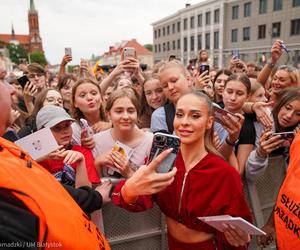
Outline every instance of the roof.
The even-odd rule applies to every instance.
[[[150,51],[146,48],[137,42],[136,39],[134,39],[127,41],[123,41],[114,46],[110,46],[109,51],[105,52],[104,55],[110,55],[114,53],[118,54],[119,53],[120,55],[124,47],[132,47],[136,49],[137,55],[152,55],[152,52]]]
[[[16,35],[15,34],[14,39],[18,40],[20,44],[29,44],[30,40],[29,35]],[[8,44],[11,40],[12,39],[12,35],[10,34],[0,34],[0,41],[4,41],[3,42]]]

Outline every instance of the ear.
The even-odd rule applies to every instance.
[[[206,128],[208,130],[212,128],[214,121],[214,117],[213,116],[209,116],[207,121]]]

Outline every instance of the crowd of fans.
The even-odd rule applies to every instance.
[[[285,166],[277,166],[289,171],[290,146],[300,127],[300,70],[288,65],[277,65],[283,51],[283,42],[277,39],[272,46],[269,60],[262,67],[250,62],[244,62],[234,55],[226,68],[218,68],[211,64],[207,51],[201,49],[197,62],[191,62],[186,68],[176,59],[161,61],[143,72],[136,57],[123,57],[120,63],[109,72],[105,72],[99,67],[94,69],[83,59],[77,71],[67,73],[65,67],[73,60],[69,54],[63,57],[60,69],[56,75],[52,75],[43,67],[36,63],[28,64],[23,71],[28,80],[23,87],[17,78],[0,68],[0,82],[7,82],[14,87],[9,124],[2,137],[13,142],[46,127],[50,129],[60,148],[39,161],[39,164],[55,177],[58,182],[77,188],[85,186],[97,189],[105,202],[111,202],[109,195],[112,179],[118,183],[111,195],[114,204],[135,212],[149,209],[155,201],[165,215],[168,229],[168,243],[170,249],[245,249],[250,240],[250,235],[240,229],[224,225],[224,233],[219,232],[197,219],[197,217],[228,214],[242,217],[250,222],[254,222],[243,194],[242,176],[254,181],[268,168],[270,156],[280,156],[284,157]],[[152,163],[146,166],[152,144],[153,136],[156,132],[175,134],[181,138],[181,146],[175,162],[175,167],[169,173],[159,174],[155,172],[155,166],[171,151],[165,151]],[[271,242],[274,231],[274,221],[272,216],[264,229],[268,235],[258,238],[258,244],[265,246]],[[221,116],[217,119],[216,112],[221,112]],[[116,143],[122,143],[117,150]],[[119,148],[127,148],[125,153]],[[103,182],[106,178],[111,182]]]

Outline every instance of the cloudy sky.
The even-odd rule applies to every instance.
[[[39,13],[39,19],[40,31],[46,55],[51,64],[59,63],[64,53],[64,47],[71,47],[73,52],[73,61],[76,65],[81,58],[90,58],[92,54],[99,55],[108,50],[109,46],[122,40],[127,40],[135,38],[142,44],[152,43],[152,23],[164,17],[172,14],[185,7],[186,2],[193,4],[202,1],[192,0],[34,0],[35,6]],[[3,34],[11,33],[11,25],[13,23],[16,34],[28,34],[28,27],[27,16],[30,0],[0,0],[1,19],[0,26],[0,33]]]

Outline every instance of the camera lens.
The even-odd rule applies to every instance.
[[[162,141],[162,137],[161,136],[157,136],[156,139],[158,142]]]

